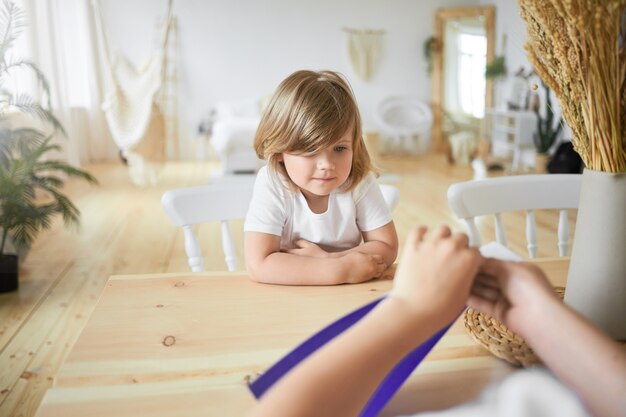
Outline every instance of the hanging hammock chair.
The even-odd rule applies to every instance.
[[[112,89],[106,93],[102,106],[112,137],[128,164],[131,181],[137,185],[156,184],[159,172],[165,161],[166,130],[164,117],[159,104],[161,88],[164,84],[166,72],[166,57],[170,30],[172,25],[172,0],[168,1],[167,16],[164,22],[159,46],[153,52],[148,62],[140,69],[135,68],[127,58],[118,53],[112,58],[109,48],[101,11],[97,0],[92,0],[96,22],[103,45],[104,53],[112,83]]]

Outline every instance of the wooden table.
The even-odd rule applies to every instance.
[[[263,285],[251,282],[244,274],[223,273],[123,275],[111,277],[90,319],[45,396],[36,415],[40,417],[57,416],[187,416],[219,417],[244,416],[254,401],[246,385],[247,380],[270,366],[299,343],[318,330],[353,309],[379,297],[391,287],[391,281],[375,281],[362,284],[330,287],[298,287]],[[499,379],[515,370],[474,343],[457,321],[384,410],[383,416],[447,407],[474,398],[486,384]],[[562,258],[537,261],[556,285],[564,285],[568,262]]]

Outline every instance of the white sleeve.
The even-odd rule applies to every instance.
[[[353,193],[356,209],[356,219],[359,230],[366,232],[371,231],[386,225],[392,221],[392,215],[390,209],[385,201],[379,186],[373,174],[369,174],[355,189]]]
[[[249,206],[244,225],[244,231],[260,232],[280,236],[282,236],[284,226],[287,215],[285,192],[277,179],[272,178],[266,166],[260,169],[256,178],[252,198]]]

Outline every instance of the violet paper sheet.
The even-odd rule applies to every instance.
[[[353,325],[370,312],[385,296],[361,307],[332,323],[308,339],[289,353],[248,386],[254,395],[258,399],[276,382],[295,366],[318,349]],[[378,387],[360,414],[361,417],[375,417],[393,396],[403,383],[431,350],[453,323],[453,322],[440,330],[412,351],[396,365]]]

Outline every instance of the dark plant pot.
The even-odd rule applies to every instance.
[[[2,255],[0,258],[0,293],[8,292],[17,290],[18,286],[18,259],[17,255]]]

